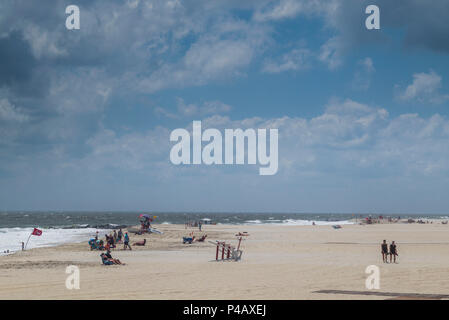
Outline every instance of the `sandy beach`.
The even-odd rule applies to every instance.
[[[428,224],[410,224],[397,223],[372,225],[344,225],[342,229],[335,230],[330,226],[220,225],[204,227],[202,233],[193,228],[186,230],[184,225],[156,225],[164,234],[131,235],[131,243],[147,238],[146,247],[133,247],[133,251],[114,250],[111,255],[127,264],[120,266],[105,266],[100,263],[99,251],[91,251],[87,242],[46,248],[39,248],[0,257],[0,299],[375,299],[444,298],[449,292],[449,226],[438,223]],[[215,246],[208,242],[183,245],[181,239],[193,230],[196,236],[207,233],[209,241],[224,240],[237,244],[235,233],[246,231],[251,235],[242,243],[243,255],[240,262],[215,262]],[[383,264],[380,253],[380,242],[384,239],[397,241],[399,254],[398,264]],[[366,277],[365,270],[368,265],[377,265],[380,269],[380,290],[368,290],[365,286]],[[80,270],[80,290],[68,290],[64,284],[68,276],[65,272],[68,265],[77,265]],[[417,297],[409,294],[422,294]]]

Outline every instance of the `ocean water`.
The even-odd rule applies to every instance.
[[[345,214],[323,214],[291,213],[287,214],[279,213],[179,213],[117,212],[0,212],[0,256],[9,249],[9,253],[21,250],[21,241],[26,242],[34,226],[44,231],[42,236],[31,236],[27,248],[50,246],[65,243],[87,241],[94,236],[96,231],[102,236],[110,230],[122,226],[133,226],[139,224],[139,214],[144,213],[157,217],[153,222],[157,224],[183,224],[189,221],[197,221],[204,218],[210,219],[213,223],[222,224],[251,225],[263,224],[284,225],[311,225],[314,221],[316,225],[352,224],[350,220],[361,215]],[[448,219],[447,215],[388,215],[395,217],[420,219],[418,218]]]
[[[61,244],[86,241],[86,246],[89,239],[95,236],[97,229],[102,237],[108,230],[91,228],[73,229],[55,229],[39,228],[43,231],[41,236],[30,236],[30,235],[34,228],[17,228],[0,228],[0,255],[10,254],[21,250],[21,242],[27,243],[28,237],[29,239],[26,249],[30,249],[32,248],[53,246]]]
[[[99,228],[106,229],[121,226],[135,225],[139,223],[139,214],[146,213],[152,216],[157,216],[154,222],[157,224],[183,224],[188,221],[196,221],[200,219],[207,218],[211,219],[213,223],[224,224],[259,224],[264,223],[277,224],[304,225],[311,224],[314,220],[317,224],[324,223],[322,224],[338,221],[342,223],[354,217],[352,214],[306,214],[252,213],[163,213],[131,212],[127,213],[121,212],[0,212],[0,229],[5,228],[16,228],[37,227],[53,229],[70,229]]]

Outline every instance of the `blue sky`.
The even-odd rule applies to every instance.
[[[404,0],[354,1],[343,0],[153,1],[136,0],[120,1],[93,0],[32,2],[5,0],[0,5],[0,181],[0,210],[121,210],[170,211],[447,213],[449,209],[449,41],[449,4],[445,1]],[[279,132],[279,172],[274,176],[258,176],[258,166],[175,166],[169,161],[170,133],[175,128],[190,128],[193,120],[202,120],[204,128],[277,128]],[[381,29],[368,31],[364,26],[365,9],[368,4],[377,4],[381,11]],[[81,30],[66,30],[65,6],[78,4],[81,14]]]

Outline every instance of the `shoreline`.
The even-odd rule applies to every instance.
[[[408,222],[407,219],[403,219],[393,222],[386,221],[367,224],[356,219],[350,219],[352,220],[336,221],[319,221],[325,224],[315,224],[317,225],[307,224],[270,223],[258,223],[236,224],[226,224],[222,223],[203,226],[207,228],[209,227],[218,228],[222,227],[227,229],[230,228],[235,228],[239,229],[247,227],[296,227],[300,228],[305,227],[332,227],[333,225],[352,226],[357,225],[361,226],[390,225],[426,225],[439,224],[446,225],[442,222],[449,221],[446,219],[428,219],[421,223],[414,222],[412,223]],[[23,250],[11,251],[5,254],[0,251],[0,263],[1,261],[1,257],[9,256],[23,252],[28,252],[32,250],[59,247],[63,246],[85,244],[87,248],[88,246],[87,242],[96,235],[94,230],[90,230],[91,236],[84,239],[78,239],[71,241],[56,243],[51,243]],[[153,227],[162,231],[172,226],[178,229],[182,229],[186,227],[181,224],[164,223],[158,224],[153,224]],[[100,239],[104,240],[102,235],[112,233],[114,229],[97,229],[100,235]],[[51,230],[82,230],[93,229],[88,227],[89,228],[56,228]],[[200,233],[197,227],[187,227],[186,233],[194,232],[195,233]],[[139,228],[139,225],[122,228],[123,232],[124,233],[131,229]],[[446,244],[445,242],[439,243],[423,243],[405,242],[408,244]],[[130,232],[130,236],[137,237],[140,239],[146,238],[144,236],[140,235],[140,237]],[[347,242],[351,244],[369,244],[367,243],[361,243]],[[332,244],[339,244],[338,241]],[[85,235],[79,235],[80,237]]]
[[[273,227],[296,226],[300,227],[307,226],[312,226],[313,221],[318,226],[347,225],[361,224],[366,226],[366,218],[355,218],[353,219],[337,221],[311,220],[304,220],[300,223],[278,222],[251,222],[236,224],[216,223],[215,226],[245,227],[258,226],[275,226]],[[108,229],[99,229],[89,226],[84,228],[55,227],[45,228],[43,229],[47,231],[62,231],[64,232],[79,231],[80,235],[70,234],[73,237],[81,237],[88,233],[92,233],[92,238],[97,230],[101,235],[112,232],[114,229],[119,230],[115,227]],[[28,250],[37,248],[50,247],[73,243],[81,243],[90,239],[80,239],[82,238],[71,241],[53,242],[42,244]],[[422,224],[440,224],[449,221],[444,217],[438,219],[432,218],[421,218],[413,221],[413,223]],[[407,219],[402,219],[393,221],[373,219],[374,221],[370,224],[413,224]],[[7,247],[0,250],[0,256],[15,254],[22,251],[20,248],[13,251]],[[183,226],[179,224],[163,222],[154,226]],[[31,227],[27,227],[23,228],[19,227],[12,227],[8,228],[0,228],[0,230],[5,229],[23,229],[21,230],[30,229],[31,231]],[[137,228],[140,226],[136,225],[122,228],[124,230],[128,228]],[[8,253],[3,251],[9,249]],[[193,226],[189,228],[195,229]]]

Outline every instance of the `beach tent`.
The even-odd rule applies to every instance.
[[[212,220],[208,218],[202,218],[204,219],[199,219],[201,220],[203,224],[211,224],[211,222]]]
[[[215,224],[217,223],[212,220],[208,218],[203,218],[205,219],[201,219],[202,223],[206,225],[217,225]]]

